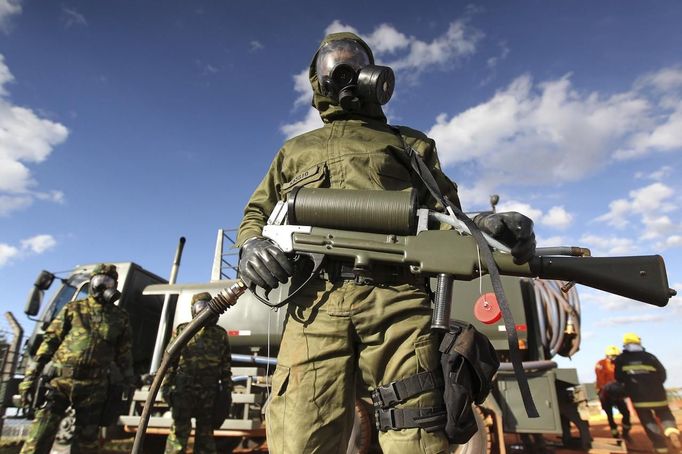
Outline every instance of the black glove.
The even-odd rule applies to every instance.
[[[512,255],[516,264],[522,264],[527,262],[535,255],[536,244],[535,235],[533,229],[533,221],[529,218],[517,212],[506,212],[502,213],[480,214],[474,218],[474,223],[483,231],[502,243],[510,247]]]
[[[278,286],[279,283],[285,283],[293,273],[293,267],[289,259],[280,248],[267,238],[261,237],[255,237],[246,241],[241,247],[240,256],[238,267],[240,277],[248,287],[258,286],[268,291]]]

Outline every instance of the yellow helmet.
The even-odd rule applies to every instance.
[[[618,356],[621,352],[619,348],[617,346],[613,345],[609,345],[608,347],[607,345],[605,352],[606,356]]]
[[[633,333],[625,333],[623,339],[623,344],[641,344],[641,339],[637,334]]]

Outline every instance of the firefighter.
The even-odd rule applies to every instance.
[[[656,453],[664,453],[668,452],[666,437],[670,440],[671,444],[678,449],[682,447],[679,429],[668,405],[666,392],[663,385],[666,379],[666,370],[656,357],[645,350],[638,335],[634,333],[625,333],[623,340],[623,351],[615,360],[615,379],[624,385],[626,394],[630,398],[635,411],[649,438],[652,442]],[[656,419],[660,421],[663,431],[659,425]]]
[[[231,360],[229,340],[226,331],[217,325],[218,317],[214,316],[185,346],[177,363],[172,366],[161,387],[161,394],[172,410],[173,423],[165,447],[165,454],[178,454],[186,452],[191,429],[191,417],[196,418],[196,428],[194,452],[200,454],[216,454],[216,448],[212,431],[223,422],[216,424],[214,413],[216,400],[221,396],[221,387],[226,393],[231,390]],[[207,306],[212,297],[207,291],[193,295],[191,312],[193,319]],[[178,336],[187,325],[186,323],[178,326],[171,342]],[[229,407],[229,401],[221,403]]]
[[[602,408],[606,413],[612,436],[615,438],[619,437],[618,428],[613,416],[613,407],[616,407],[622,416],[622,437],[627,438],[631,428],[630,419],[630,413],[625,400],[625,391],[622,383],[615,380],[615,358],[620,354],[620,350],[617,346],[611,345],[606,348],[605,354],[605,358],[599,360],[595,366],[596,382],[596,387]]]
[[[425,280],[403,267],[376,264],[366,275],[357,274],[352,260],[327,260],[323,273],[316,277],[286,306],[288,311],[273,381],[273,394],[266,411],[267,441],[272,454],[329,453],[345,452],[351,431],[357,380],[367,392],[414,379],[416,389],[400,403],[378,411],[382,421],[379,442],[384,453],[444,453],[450,451],[445,433],[437,428],[444,409],[443,390],[430,381],[416,382],[419,378],[431,374],[441,375],[438,335],[430,330],[432,310]],[[238,235],[240,276],[249,287],[273,288],[293,274],[293,265],[283,251],[261,233],[276,203],[300,187],[373,190],[418,190],[420,205],[434,208],[435,202],[402,161],[399,153],[406,153],[402,138],[422,157],[440,189],[454,204],[459,205],[456,185],[442,172],[433,139],[409,127],[391,129],[381,107],[392,94],[393,74],[391,68],[375,65],[370,47],[354,33],[332,33],[323,40],[310,65],[309,77],[313,91],[313,102],[324,123],[323,127],[288,140],[276,156],[269,170],[247,204]],[[475,219],[480,228],[510,245],[513,257],[522,264],[532,257],[536,247],[532,221],[518,213],[497,213]]]

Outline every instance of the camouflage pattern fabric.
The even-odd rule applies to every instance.
[[[223,328],[216,326],[209,326],[201,329],[188,343],[183,350],[178,361],[170,370],[164,381],[161,391],[162,395],[171,406],[173,422],[165,447],[165,454],[186,452],[187,444],[191,431],[191,417],[196,418],[196,427],[194,452],[199,454],[216,452],[213,436],[213,410],[219,382],[231,386],[230,347],[227,335]],[[172,342],[187,325],[183,324],[178,327],[171,340]]]
[[[114,305],[101,305],[92,296],[85,299],[67,303],[46,330],[44,339],[37,353],[35,366],[29,370],[22,384],[22,388],[32,387],[45,364],[51,360],[56,376],[49,381],[45,406],[38,411],[21,453],[49,453],[61,419],[69,406],[74,407],[76,414],[76,430],[71,452],[97,452],[98,421],[106,398],[109,367],[113,363],[120,369],[126,382],[132,384],[133,378],[131,342],[132,336],[127,312]]]
[[[116,266],[112,264],[99,264],[92,271],[90,276],[92,277],[96,275],[101,274],[107,275],[111,277],[116,280],[118,280],[118,274]]]
[[[350,434],[355,396],[355,377],[360,376],[368,390],[409,376],[432,367],[440,371],[438,345],[429,335],[431,314],[430,304],[423,283],[408,281],[359,286],[350,281],[332,282],[315,279],[289,305],[273,383],[272,399],[266,411],[268,446],[272,454],[299,454],[303,452],[345,453],[347,441]],[[269,170],[247,203],[237,239],[238,246],[251,237],[259,236],[275,205],[297,187],[404,191],[417,188],[420,206],[434,207],[436,202],[399,156],[403,149],[402,140],[389,128],[380,105],[363,105],[359,111],[347,112],[321,93],[313,61],[310,66],[309,77],[313,91],[313,104],[320,113],[325,126],[288,140],[276,155]],[[444,432],[438,431],[429,433],[422,429],[410,428],[379,433],[379,442],[384,453],[446,453],[448,444]],[[399,131],[408,144],[421,156],[433,175],[442,193],[459,206],[457,186],[442,172],[434,141],[421,132],[401,126]],[[423,408],[442,404],[442,396],[433,390],[402,403],[401,407]],[[323,43],[338,39],[353,39],[369,50],[359,37],[351,33],[338,33],[327,36]]]

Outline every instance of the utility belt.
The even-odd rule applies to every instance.
[[[55,377],[66,378],[70,378],[78,380],[102,378],[108,375],[108,368],[87,367],[81,366],[67,366],[55,365],[53,373]]]
[[[408,266],[403,265],[381,264],[373,264],[371,268],[367,269],[359,269],[355,267],[353,261],[335,260],[327,259],[320,275],[322,279],[332,282],[353,281],[359,285],[397,285],[410,283],[418,286],[422,285],[426,282],[424,277],[411,273]]]

